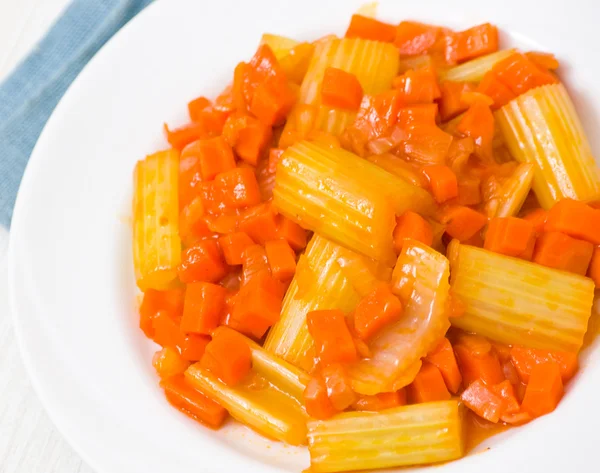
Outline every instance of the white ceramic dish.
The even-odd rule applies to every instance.
[[[11,233],[10,252],[11,301],[16,330],[29,374],[40,398],[60,431],[98,473],[163,473],[300,471],[309,465],[307,451],[275,444],[234,423],[216,434],[187,419],[166,403],[150,364],[154,347],[139,331],[134,307],[135,289],[132,271],[129,220],[133,164],[146,154],[166,146],[160,129],[164,120],[174,124],[185,119],[187,100],[201,94],[215,94],[229,82],[235,63],[251,56],[262,33],[267,31],[307,40],[332,32],[343,33],[351,15],[364,0],[325,1],[225,0],[214,2],[164,0],[155,3],[125,28],[92,60],[61,101],[38,142],[19,192]],[[595,0],[548,2],[517,0],[489,3],[475,0],[381,1],[379,17],[395,23],[407,17],[461,28],[489,20],[504,31],[504,43],[555,52],[563,65],[560,72],[570,87],[596,152],[600,157],[600,84],[599,42],[594,41],[600,9]],[[583,368],[555,413],[490,440],[477,450],[486,451],[436,468],[447,473],[526,471],[531,472],[598,471],[597,455],[598,397],[600,390],[600,347],[598,343],[583,356]]]

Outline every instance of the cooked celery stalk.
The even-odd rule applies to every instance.
[[[366,256],[381,261],[391,262],[395,257],[392,250],[392,234],[395,223],[395,215],[411,210],[430,215],[436,206],[428,192],[405,181],[348,151],[341,149],[330,149],[318,144],[302,141],[287,149],[278,164],[274,194],[274,203],[280,213],[296,221],[301,225]]]
[[[477,58],[441,72],[440,75],[441,80],[461,81],[474,82],[480,82],[487,71],[491,70],[494,65],[516,52],[515,48],[507,50],[502,50]]]
[[[513,100],[496,112],[496,118],[502,131],[507,147],[516,160],[523,163],[533,163],[535,167],[533,182],[533,189],[541,206],[548,210],[556,201],[566,197],[584,201],[596,200],[600,198],[600,170],[596,164],[588,141],[574,107],[563,84],[554,84],[535,88]]]
[[[283,301],[280,320],[271,328],[264,346],[266,350],[307,371],[313,369],[315,356],[313,340],[308,331],[306,320],[307,313],[313,310],[340,309],[346,313],[352,312],[360,298],[336,262],[341,255],[347,255],[349,251],[318,235],[314,235],[309,244],[305,254],[300,257],[296,273]]]
[[[594,284],[591,279],[469,246],[453,241],[449,248],[452,270],[452,293],[465,304],[465,314],[451,319],[452,325],[506,344],[517,344],[534,348],[574,352],[580,350],[590,315],[594,293]]]
[[[325,71],[329,67],[338,68],[356,75],[362,87],[365,94],[375,94],[389,89],[397,73],[399,57],[396,49],[392,44],[356,38],[347,38],[341,39],[333,38],[317,44],[313,57],[301,86],[298,104],[307,104],[315,106],[317,110],[317,117],[312,128],[338,135],[354,120],[355,112],[338,109],[334,109],[321,105],[321,86]],[[295,114],[293,110],[283,133],[296,130]]]
[[[282,391],[265,378],[255,373],[242,383],[233,387],[228,386],[210,373],[200,367],[198,363],[188,368],[185,375],[192,385],[205,395],[227,409],[232,417],[268,437],[283,441],[292,445],[300,445],[306,443],[306,425],[307,417],[301,404],[292,396]]]
[[[517,215],[530,191],[534,174],[534,165],[529,163],[525,163],[518,166],[510,177],[503,183],[496,196],[486,203],[486,212],[489,218],[498,217],[505,217]]]
[[[358,470],[428,464],[453,460],[463,456],[465,442],[463,424],[463,408],[456,399],[398,407],[374,413],[370,412],[350,412],[340,414],[328,420],[317,421],[312,419],[308,424],[308,441],[311,460],[311,471],[318,473]]]
[[[433,349],[446,332],[450,325],[448,318],[447,307],[449,291],[449,263],[446,257],[427,246],[413,240],[407,240],[399,257],[392,278],[393,290],[400,298],[404,306],[403,314],[400,320],[383,329],[369,344],[372,358],[363,359],[349,367],[353,389],[360,394],[372,395],[377,393],[394,391],[411,383],[420,366],[420,359]]]
[[[294,397],[298,402],[303,403],[303,393],[310,379],[308,374],[275,355],[248,338],[244,337],[252,352],[252,369],[282,391]],[[225,326],[220,326],[215,332],[226,331],[233,330]]]
[[[266,33],[261,36],[260,45],[265,44],[269,46],[279,61],[281,59],[288,54],[291,49],[301,44],[297,41],[287,37],[273,34]]]
[[[137,163],[134,175],[133,230],[133,254],[137,285],[143,291],[150,289],[167,289],[177,277],[177,267],[180,263],[181,251],[181,244],[178,231],[178,188],[179,154],[175,149],[156,153]]]

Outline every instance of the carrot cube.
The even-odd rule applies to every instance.
[[[242,269],[242,284],[246,284],[254,277],[259,274],[264,272],[269,275],[271,275],[270,268],[265,248],[261,245],[253,244],[245,249],[242,255],[243,264]]]
[[[458,196],[458,181],[455,173],[447,166],[441,165],[425,166],[422,171],[428,180],[431,192],[434,198],[439,204]]]
[[[454,347],[457,360],[461,372],[465,387],[478,380],[482,380],[485,384],[490,385],[498,384],[504,380],[504,376],[502,368],[498,359],[491,351],[487,352],[478,351],[472,347],[469,347],[462,343],[458,343]]]
[[[374,290],[360,301],[355,309],[354,318],[354,327],[356,332],[360,339],[367,340],[387,325],[399,319],[402,314],[403,309],[402,304],[398,298],[393,294],[388,286],[382,285]]]
[[[457,239],[462,242],[469,240],[487,224],[487,218],[482,214],[466,206],[453,206],[446,209],[441,219],[441,223],[446,224],[446,233],[452,237]]]
[[[407,399],[406,389],[403,388],[397,391],[380,393],[373,395],[362,395],[353,405],[353,409],[361,411],[379,411],[395,407],[406,405]]]
[[[405,239],[413,239],[421,242],[430,247],[433,242],[433,231],[431,225],[422,217],[418,214],[412,211],[407,211],[399,217],[396,218],[396,226],[393,233],[394,247],[397,253],[401,252]]]
[[[321,99],[323,104],[330,107],[352,110],[357,110],[361,104],[363,93],[362,87],[355,75],[334,67],[328,67],[325,71],[321,89]]]
[[[471,83],[467,82],[447,81],[442,81],[440,87],[441,97],[439,102],[440,106],[440,115],[443,122],[451,119],[466,111],[470,107],[462,98],[463,94],[467,92],[471,92],[475,90],[475,86]]]
[[[250,106],[250,112],[260,120],[265,126],[277,126],[283,123],[293,106],[296,100],[296,96],[285,79],[279,78],[267,78],[258,84],[254,92]]]
[[[582,275],[585,275],[593,255],[594,249],[593,245],[586,241],[576,239],[559,232],[549,232],[543,234],[537,239],[533,256],[533,262],[549,267]]]
[[[160,311],[153,318],[151,323],[153,335],[152,337],[153,341],[163,347],[176,348],[182,343],[183,338],[183,334],[180,330],[179,321],[171,316],[168,312]]]
[[[215,138],[200,140],[198,143],[198,152],[199,162],[202,178],[205,181],[212,180],[217,174],[234,169],[236,166],[235,158],[231,146],[226,142],[224,138],[219,136]]]
[[[426,356],[425,360],[438,368],[443,377],[447,387],[451,393],[456,394],[458,391],[462,382],[462,378],[452,346],[450,342],[447,338],[443,338],[436,348]]]
[[[299,251],[305,248],[307,243],[307,231],[295,222],[285,217],[280,216],[277,222],[277,227],[276,231],[277,237],[285,239],[295,251]]]
[[[241,265],[243,262],[243,255],[245,250],[250,246],[254,245],[254,243],[250,237],[244,232],[236,232],[219,237],[218,242],[221,250],[225,258],[226,263],[230,265]]]
[[[356,395],[352,389],[351,385],[351,381],[345,370],[344,365],[337,363],[333,363],[323,367],[321,371],[321,375],[325,383],[328,396],[333,406],[336,410],[341,411],[353,404],[356,400]]]
[[[437,367],[426,362],[422,366],[419,372],[412,383],[407,388],[408,398],[414,403],[420,403],[448,400],[452,397],[447,388],[442,375]]]
[[[306,410],[309,416],[313,418],[322,420],[330,418],[338,412],[334,407],[327,394],[327,388],[324,381],[321,379],[316,377],[312,377],[306,386],[303,397]]]
[[[249,235],[252,240],[263,245],[268,241],[277,239],[277,216],[270,203],[264,203],[248,209],[242,214],[239,229]]]
[[[186,292],[183,316],[181,322],[181,331],[188,333],[193,333],[209,335],[219,326],[225,303],[226,289],[218,285],[205,282],[189,283]]]
[[[536,209],[526,214],[523,219],[528,221],[532,223],[534,227],[534,230],[538,233],[542,233],[544,230],[548,215],[548,211],[541,209]]]
[[[359,38],[377,41],[388,42],[393,42],[396,37],[396,26],[379,21],[373,18],[363,16],[358,14],[352,15],[350,24],[345,34],[345,38]]]
[[[307,314],[307,321],[309,333],[314,339],[317,355],[322,363],[343,362],[352,362],[358,359],[355,345],[346,322],[345,314],[340,310],[334,309],[332,310],[324,310],[312,311]]]
[[[189,334],[184,338],[180,347],[181,349],[181,355],[183,359],[189,361],[194,362],[199,361],[202,357],[205,351],[206,346],[210,341],[210,337],[205,336],[196,334]]]
[[[200,282],[217,282],[225,276],[227,270],[220,251],[217,240],[204,240],[197,243],[183,252],[178,272],[180,280],[185,283]]]
[[[206,347],[205,353],[201,360],[201,366],[211,372],[229,386],[234,386],[247,376],[251,369],[252,357],[251,349],[243,336],[233,331],[222,331],[216,333],[212,340]]]
[[[290,281],[296,270],[296,256],[294,251],[285,240],[273,240],[267,242],[265,245],[265,249],[272,276],[281,281]]]
[[[505,217],[501,218],[494,218],[490,220],[484,242],[484,249],[508,256],[519,257],[526,253],[528,249],[532,246],[532,242],[535,238],[535,233],[533,224],[526,220],[513,217]]]
[[[589,263],[588,271],[587,275],[594,281],[596,288],[600,288],[600,247],[595,247],[590,264]]]
[[[560,368],[556,362],[549,362],[534,366],[532,370],[525,394],[522,404],[522,409],[536,417],[544,415],[551,412],[555,409],[563,395],[563,384],[561,376]]]
[[[541,350],[515,346],[510,351],[511,360],[520,378],[523,383],[528,383],[532,372],[535,366],[550,362],[555,362],[559,366],[563,382],[565,383],[574,376],[578,368],[578,357],[576,353]]]
[[[256,118],[246,115],[232,115],[226,120],[223,130],[223,136],[227,142],[235,151],[240,158],[252,165],[256,165],[259,159],[267,147],[272,137],[272,131],[270,126],[264,124]]]
[[[260,191],[254,170],[250,168],[243,168],[239,167],[219,174],[215,177],[215,184],[221,188],[222,192],[222,204],[228,208],[236,209],[248,207],[256,205],[261,202],[261,196]]]
[[[582,202],[569,199],[563,199],[558,202],[549,210],[546,224],[544,230],[548,232],[561,232],[574,238],[584,240],[596,245],[600,245],[600,210],[595,209]]]
[[[396,32],[395,44],[398,48],[401,55],[417,55],[425,52],[435,44],[440,29],[438,27],[421,23],[408,21],[403,21],[398,26]]]
[[[481,417],[493,423],[497,423],[506,410],[506,403],[500,394],[495,393],[491,388],[479,379],[468,386],[462,394],[461,399],[467,407]]]
[[[494,52],[498,50],[498,32],[496,26],[486,23],[471,28],[453,35],[450,47],[452,49],[451,58],[457,62],[461,62]]]

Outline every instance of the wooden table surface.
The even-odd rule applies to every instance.
[[[0,226],[0,473],[93,473],[92,469],[85,464],[66,442],[49,419],[32,388],[23,366],[15,339],[8,303],[7,274],[7,257],[8,233]],[[35,44],[67,4],[69,0],[0,0],[0,80],[6,76],[15,65]]]

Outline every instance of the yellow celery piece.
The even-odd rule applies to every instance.
[[[407,240],[399,257],[392,276],[392,290],[401,300],[405,308],[400,320],[386,327],[371,340],[368,345],[373,357],[361,360],[349,366],[348,371],[352,381],[352,387],[357,393],[370,395],[397,390],[411,383],[416,375],[420,366],[420,359],[425,356],[437,345],[450,326],[448,317],[449,277],[449,263],[446,257],[429,247],[414,240]]]
[[[289,50],[279,61],[282,68],[285,72],[288,80],[300,85],[306,73],[314,52],[315,48],[314,44],[308,43],[300,43]]]
[[[350,249],[376,260],[391,263],[395,258],[392,248],[392,235],[395,224],[395,215],[411,210],[430,216],[435,210],[436,206],[430,194],[425,190],[415,186],[346,150],[329,148],[315,143],[302,141],[288,148],[282,156],[278,165],[274,193],[274,203],[279,212],[308,229],[316,232]]]
[[[306,104],[316,106],[317,114],[313,127],[337,136],[341,134],[349,124],[353,123],[356,113],[352,111],[331,108],[321,105],[321,87],[325,71],[329,67],[337,68],[355,75],[360,83],[365,94],[376,94],[391,88],[392,82],[398,71],[399,58],[397,48],[391,44],[357,38],[331,38],[327,40],[318,42],[307,72],[302,83],[298,100],[299,105]],[[283,132],[296,130],[296,124],[294,118],[295,114],[293,110]]]
[[[280,319],[270,330],[264,345],[265,349],[307,372],[313,368],[315,360],[314,343],[308,331],[306,320],[307,313],[314,310],[339,309],[346,313],[352,312],[359,301],[359,296],[336,262],[338,258],[350,251],[320,236],[315,234],[310,241],[305,253],[300,258],[296,273],[284,298]]]
[[[486,72],[490,71],[494,65],[508,57],[517,51],[514,49],[510,49],[506,50],[501,50],[472,60],[459,65],[440,72],[440,79],[443,80],[458,81],[477,82],[481,81]]]
[[[535,167],[533,182],[533,189],[541,206],[547,210],[559,200],[566,197],[584,201],[592,201],[600,198],[600,170],[596,164],[588,141],[570,97],[562,84],[554,84],[535,88],[513,100],[496,112],[495,116],[503,133],[506,146],[517,161],[524,163],[533,163]]]
[[[280,60],[290,52],[294,48],[300,44],[300,42],[290,38],[284,36],[266,33],[262,35],[259,45],[265,44],[269,46],[275,55],[278,60]]]
[[[486,211],[488,218],[499,217],[507,217],[517,215],[531,189],[534,173],[534,165],[530,163],[523,163],[518,166],[513,173],[502,185],[501,189],[499,190],[498,197],[486,203]]]
[[[179,162],[179,152],[173,149],[153,154],[138,162],[134,174],[133,229],[133,246],[134,266],[137,285],[143,291],[149,289],[166,290],[175,283],[177,276],[177,267],[180,263],[181,253],[181,244],[179,234],[178,184]]]
[[[230,387],[196,363],[188,368],[184,375],[193,387],[228,410],[231,416],[240,422],[252,428],[266,437],[282,441],[292,445],[302,445],[306,443],[306,422],[308,418],[302,404],[294,397],[280,389],[264,377],[254,372],[238,385]]]
[[[384,410],[376,413],[368,412],[350,412],[339,414],[328,420],[310,420],[308,424],[308,442],[311,459],[311,471],[317,473],[363,470],[435,463],[457,459],[463,456],[465,451],[464,406],[456,400],[423,403]]]
[[[595,285],[591,279],[498,254],[482,249],[461,244],[455,240],[448,247],[452,273],[451,283],[453,294],[465,304],[465,314],[451,319],[452,325],[467,331],[476,333],[505,344],[516,344],[540,349],[577,352],[581,347],[591,313]]]
[[[259,375],[263,377],[279,389],[295,398],[300,403],[303,405],[303,393],[311,377],[306,372],[289,363],[281,358],[275,355],[248,338],[244,337],[252,352],[252,369]],[[213,337],[219,332],[233,332],[233,330],[225,326],[221,326],[214,332]]]

